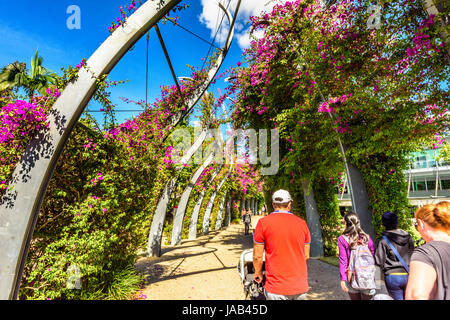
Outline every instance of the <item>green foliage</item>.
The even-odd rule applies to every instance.
[[[315,197],[320,219],[322,230],[324,250],[325,256],[338,256],[338,249],[337,245],[339,236],[341,235],[343,230],[341,222],[342,218],[340,213],[339,204],[336,194],[336,187],[324,178],[314,181],[313,186]]]
[[[381,235],[381,215],[386,211],[394,211],[399,215],[401,228],[410,229],[410,210],[407,198],[407,188],[403,171],[407,167],[407,154],[433,142],[448,128],[448,82],[450,70],[445,45],[437,19],[427,15],[419,1],[407,1],[401,6],[391,1],[383,1],[383,27],[371,31],[365,23],[369,17],[367,9],[373,1],[336,1],[325,10],[317,0],[287,2],[274,7],[273,12],[252,18],[252,30],[263,32],[265,36],[253,42],[243,56],[247,65],[233,69],[229,91],[234,93],[237,111],[232,114],[235,126],[255,128],[276,128],[280,130],[280,171],[278,175],[265,178],[264,194],[267,200],[275,189],[283,187],[294,195],[294,213],[302,215],[302,193],[300,183],[302,178],[314,181],[315,195],[323,223],[324,239],[329,255],[337,251],[332,244],[337,234],[339,216],[334,191],[329,188],[328,177],[335,177],[342,169],[342,160],[337,146],[340,141],[345,147],[348,161],[361,171],[367,187],[377,235]]]
[[[122,147],[113,141],[106,139],[99,133],[90,128],[89,123],[85,123],[76,127],[61,157],[49,186],[38,220],[23,277],[24,284],[20,293],[20,299],[73,299],[126,298],[124,293],[130,291],[126,288],[136,287],[136,278],[132,276],[128,269],[134,262],[138,248],[146,241],[149,227],[148,221],[150,197],[155,186],[149,176],[155,176],[155,169],[139,166],[129,160]],[[73,264],[81,269],[82,290],[66,290],[67,270]],[[128,286],[119,280],[121,274],[127,274],[129,279]]]
[[[341,266],[339,264],[339,258],[335,256],[326,256],[324,257],[320,257],[319,260],[320,260],[327,263],[337,267]]]
[[[240,223],[241,221],[241,213],[239,207],[240,209],[240,201],[235,199],[232,199],[231,204],[231,216],[230,223]]]
[[[111,283],[108,287],[107,292],[106,299],[113,300],[124,300],[129,299],[131,295],[138,291],[140,287],[143,282],[143,276],[137,274],[135,270],[130,266],[129,266],[124,269],[113,273]]]
[[[196,202],[198,199],[199,195],[197,192],[193,191],[187,205],[185,215],[183,220],[182,235],[182,239],[188,239],[189,233],[189,228],[191,221],[192,215]]]
[[[446,142],[442,147],[440,150],[440,158],[442,158],[445,162],[450,163],[450,143]]]
[[[42,95],[45,94],[46,89],[50,88],[56,82],[57,75],[48,70],[42,66],[43,58],[38,55],[38,51],[37,49],[35,55],[31,60],[31,70],[28,71],[25,63],[15,62],[6,66],[0,70],[0,91],[20,87],[25,90],[31,102],[32,97],[36,91]]]
[[[407,169],[408,163],[407,153],[399,153],[396,155],[390,155],[380,154],[366,157],[350,158],[360,170],[363,176],[369,196],[370,206],[373,216],[373,223],[377,236],[380,237],[384,229],[381,222],[381,217],[384,212],[389,211],[395,212],[399,218],[399,228],[406,230],[411,229],[411,210],[407,196],[407,182],[403,171]]]
[[[96,88],[93,98],[104,106],[105,117],[103,128],[87,113],[76,125],[59,159],[41,208],[25,266],[19,295],[20,299],[130,299],[141,284],[141,277],[132,269],[137,253],[146,246],[148,234],[156,205],[167,182],[178,174],[178,184],[169,204],[164,233],[167,239],[172,232],[173,211],[181,194],[198,165],[189,165],[178,171],[169,157],[173,149],[162,139],[174,129],[169,125],[171,118],[184,108],[180,97],[174,88],[162,87],[162,98],[151,106],[146,105],[144,113],[117,126],[108,88],[124,81],[109,82],[105,75],[96,79]],[[76,80],[81,67],[91,72],[84,58],[82,63],[74,68],[69,66],[60,77],[48,78],[48,83],[55,83],[54,87],[45,89],[45,95],[33,98],[33,103],[47,111],[67,85]],[[15,148],[0,148],[1,160],[8,156],[8,168],[1,172],[0,181],[6,186],[17,161],[36,131],[29,128],[18,140]],[[17,89],[27,72],[25,65],[17,63],[15,77],[3,76],[0,80],[15,81],[14,85],[2,90],[0,98],[1,106],[15,102]],[[50,75],[41,67],[42,59],[36,54],[32,66],[32,74],[42,86],[28,86],[30,97],[36,90],[40,92],[46,88],[41,80]],[[183,82],[183,92],[190,95],[206,77],[206,72],[193,70],[192,81]],[[73,278],[70,271],[74,268],[79,271],[80,290],[69,288],[68,281]],[[210,112],[214,101],[214,95],[208,95],[203,102],[203,118]],[[234,187],[242,191],[234,182],[224,186],[216,202]],[[204,199],[209,198],[226,171],[222,171]],[[213,119],[202,119],[212,127],[217,127],[219,122]],[[199,219],[200,225],[204,214],[205,201]],[[217,202],[214,208],[213,219],[217,211]],[[178,125],[187,127],[184,121]],[[253,196],[257,187],[252,187]]]
[[[220,206],[226,194],[226,190],[223,186],[219,192],[217,194],[211,214],[210,225],[210,230],[216,230],[216,225],[220,208]],[[224,204],[222,215],[222,225],[223,227],[224,223],[226,215],[226,201]]]

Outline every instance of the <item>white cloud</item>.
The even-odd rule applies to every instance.
[[[270,12],[275,5],[278,4],[287,2],[289,0],[242,0],[241,3],[238,16],[236,21],[235,36],[242,50],[243,50],[249,47],[251,40],[249,36],[249,29],[248,25],[250,16],[258,16],[265,12]],[[215,0],[201,0],[203,10],[199,18],[201,23],[211,30],[211,38],[213,38],[217,31],[217,28],[223,15],[223,11],[218,6]],[[223,44],[226,39],[228,31],[228,21],[225,17],[223,26],[219,31],[216,39],[218,43]],[[226,8],[229,3],[229,9],[232,14],[237,4],[238,0],[219,0]],[[256,32],[253,34],[257,37],[261,37],[263,36],[262,32]]]
[[[253,40],[250,36],[249,30],[248,30],[243,33],[241,33],[236,36],[240,47],[243,50],[250,47],[251,41]],[[264,31],[262,30],[258,30],[254,32],[253,32],[252,36],[257,38],[258,39],[262,38],[264,35]]]

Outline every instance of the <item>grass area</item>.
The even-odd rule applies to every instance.
[[[339,258],[335,256],[331,256],[327,257],[320,257],[319,260],[332,265],[338,267],[339,267]]]

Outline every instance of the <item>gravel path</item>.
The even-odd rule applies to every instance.
[[[163,247],[161,257],[141,258],[136,262],[136,269],[146,276],[146,285],[142,292],[150,300],[244,300],[243,287],[237,269],[240,255],[243,250],[252,248],[252,235],[244,236],[244,226],[240,224],[235,224],[221,230],[212,232],[195,240],[184,240],[181,245],[173,247]],[[312,258],[308,262],[308,271],[310,290],[308,294],[308,299],[315,300],[348,300],[348,296],[339,289],[339,268]],[[253,227],[260,217],[253,217]]]

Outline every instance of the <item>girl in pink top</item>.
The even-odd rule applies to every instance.
[[[368,290],[360,291],[352,289],[349,285],[347,279],[347,271],[352,247],[358,240],[362,240],[366,244],[367,244],[373,255],[375,250],[373,242],[368,234],[363,231],[360,225],[359,217],[353,212],[345,213],[344,219],[345,223],[345,229],[342,235],[338,239],[339,259],[340,271],[341,289],[349,294],[351,300],[368,300],[372,299],[375,293],[375,290]]]

